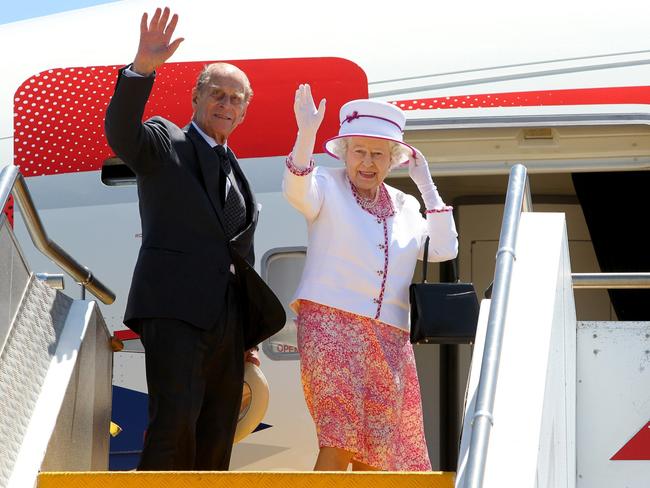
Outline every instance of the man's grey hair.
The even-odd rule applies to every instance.
[[[403,162],[408,158],[408,151],[406,147],[396,142],[388,141],[391,155],[390,169],[392,170]],[[348,145],[348,137],[341,137],[343,138],[336,139],[331,142],[331,150],[341,161],[345,162]]]
[[[249,80],[246,74],[239,68],[229,63],[217,62],[219,63],[212,63],[204,66],[204,67],[197,77],[196,88],[199,92],[209,83],[213,73],[217,71],[228,71],[241,73],[245,81],[245,101],[249,103],[253,95],[253,91]]]

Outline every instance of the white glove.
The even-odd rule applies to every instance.
[[[318,109],[316,109],[309,84],[301,84],[296,91],[294,103],[294,111],[298,128],[298,132],[295,145],[292,153],[294,164],[299,167],[308,167],[312,155],[317,133],[324,117],[326,100],[321,99]]]
[[[444,208],[445,204],[441,198],[435,185],[432,179],[428,163],[423,155],[418,149],[414,149],[414,153],[411,153],[409,159],[409,175],[416,185],[421,194],[427,210],[438,210]]]

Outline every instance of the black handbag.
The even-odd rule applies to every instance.
[[[456,282],[448,283],[426,283],[429,238],[427,237],[424,251],[422,283],[414,283],[410,285],[409,290],[411,308],[410,343],[460,344],[474,342],[479,312],[479,304],[473,284]]]

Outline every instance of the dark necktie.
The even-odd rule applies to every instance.
[[[240,191],[228,154],[223,146],[218,145],[213,148],[219,158],[222,172],[224,188],[220,194],[225,194],[225,199],[223,204],[224,224],[226,236],[230,239],[237,235],[244,227],[246,222],[246,210],[245,201]]]

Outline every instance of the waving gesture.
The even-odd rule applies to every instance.
[[[296,91],[294,105],[294,110],[300,135],[315,137],[324,117],[326,100],[322,99],[317,110],[316,109],[309,84],[301,84]]]
[[[137,53],[133,65],[133,70],[142,75],[148,75],[170,58],[184,39],[178,38],[170,42],[178,21],[178,15],[174,14],[169,21],[170,13],[170,9],[166,7],[162,12],[160,8],[156,9],[150,23],[147,22],[148,16],[146,12],[142,16],[140,27],[140,39]]]

